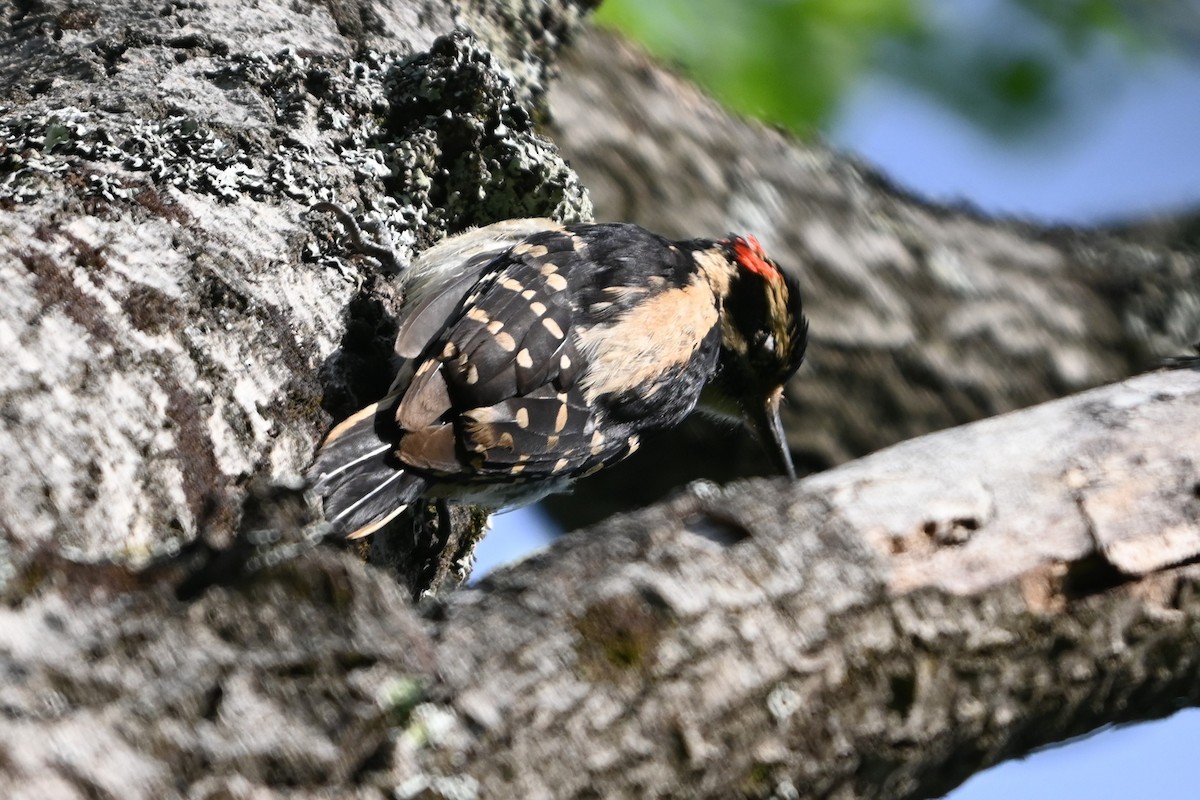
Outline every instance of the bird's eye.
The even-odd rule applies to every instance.
[[[771,362],[776,358],[776,339],[774,335],[766,332],[760,331],[754,336],[752,349],[756,360]]]

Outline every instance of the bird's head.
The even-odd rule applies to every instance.
[[[802,309],[801,293],[795,277],[783,271],[768,257],[754,236],[732,235],[716,243],[723,264],[721,284],[723,299],[720,363],[718,374],[706,389],[701,402],[705,409],[727,416],[736,415],[747,421],[770,451],[782,471],[794,479],[794,469],[779,415],[784,385],[800,366],[806,350],[808,325]]]

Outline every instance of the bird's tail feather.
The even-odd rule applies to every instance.
[[[323,499],[325,517],[335,530],[351,538],[361,538],[379,529],[420,497],[427,487],[425,479],[407,472],[397,464],[392,454],[395,398],[388,398],[359,411],[334,428],[328,435],[308,473],[314,489]]]

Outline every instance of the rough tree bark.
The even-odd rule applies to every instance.
[[[133,0],[99,7],[52,1],[5,5],[1,66],[8,102],[0,132],[0,259],[4,418],[0,434],[0,504],[3,526],[24,545],[52,541],[90,556],[141,557],[190,539],[199,530],[234,530],[247,482],[294,475],[304,468],[329,421],[377,399],[386,390],[397,297],[373,262],[349,262],[329,244],[336,228],[304,213],[317,200],[335,200],[385,219],[401,258],[456,230],[513,216],[589,217],[587,194],[548,140],[533,130],[531,102],[542,90],[543,66],[587,4],[265,3],[212,2],[163,6]],[[476,31],[474,36],[446,37],[458,28]]]
[[[45,551],[13,581],[0,616],[0,774],[11,797],[259,797],[542,798],[750,797],[921,798],[939,795],[987,763],[1112,722],[1151,718],[1200,701],[1200,497],[1200,368],[1160,372],[1024,411],[917,439],[791,486],[759,478],[724,489],[702,483],[667,503],[567,536],[550,551],[432,605],[421,623],[387,574],[322,548],[239,575],[228,553],[193,553],[150,569],[82,564]]]
[[[229,2],[71,4],[63,0],[25,0],[0,9],[0,354],[0,782],[11,797],[930,796],[994,760],[1115,720],[1147,718],[1196,701],[1199,373],[1171,370],[901,446],[791,486],[757,480],[722,489],[700,483],[670,502],[569,537],[543,556],[415,612],[389,574],[311,540],[320,532],[293,483],[329,422],[382,392],[397,299],[373,262],[343,249],[334,225],[302,213],[320,198],[356,207],[391,238],[401,259],[448,232],[514,215],[590,216],[584,185],[533,123],[560,47],[576,29],[586,3]],[[804,270],[817,334],[813,367],[791,392],[804,416],[792,441],[817,466],[882,443],[1125,375],[1148,355],[1179,350],[1196,332],[1197,257],[1169,242],[1024,227],[930,206],[892,191],[852,162],[730,119],[648,65],[594,58],[554,99],[558,138],[586,144],[576,123],[613,123],[612,103],[645,99],[694,166],[651,188],[676,219],[637,217],[667,233],[699,234],[750,226]],[[592,173],[598,198],[637,180],[617,165]],[[631,138],[613,152],[654,152]],[[632,162],[647,173],[670,161]]]

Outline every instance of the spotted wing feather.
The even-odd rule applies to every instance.
[[[561,475],[574,476],[600,462],[624,444],[620,441],[607,441],[598,431],[600,427],[595,411],[588,407],[577,388],[561,393],[552,385],[546,385],[526,396],[514,398],[492,407],[471,410],[464,415],[464,439],[475,458],[472,468],[480,478],[494,479],[498,475],[517,474],[530,479]]]
[[[405,270],[403,286],[408,308],[399,327],[395,347],[397,354],[406,359],[416,358],[444,327],[466,295],[506,252],[528,237],[549,230],[562,230],[561,226],[549,219],[530,218],[503,221],[449,238],[426,250]]]
[[[527,478],[576,474],[608,459],[628,445],[621,437],[606,439],[597,433],[602,421],[577,384],[584,364],[573,325],[580,312],[573,300],[573,282],[590,281],[595,267],[581,251],[581,241],[571,232],[552,231],[530,237],[499,259],[465,296],[454,320],[431,342],[396,414],[401,428],[412,432],[400,440],[399,460],[449,476],[423,454],[429,450],[425,435],[415,435],[421,425],[453,423],[461,459],[457,479],[469,482],[494,480],[501,475],[522,474]]]
[[[354,435],[338,445],[332,433],[315,466],[330,510],[364,530],[372,530],[425,490],[447,491],[446,484],[489,484],[577,477],[625,457],[636,448],[642,431],[674,424],[694,407],[701,387],[715,368],[717,300],[698,280],[687,244],[676,245],[634,226],[612,224],[563,227],[520,221],[502,231],[483,233],[484,251],[472,248],[466,239],[438,246],[456,262],[440,273],[431,257],[413,286],[414,312],[402,321],[396,351],[406,359],[393,387],[391,402],[354,423]],[[394,482],[405,487],[387,503]]]

